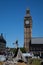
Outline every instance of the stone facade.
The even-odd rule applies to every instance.
[[[24,47],[25,47],[27,52],[32,52],[37,55],[42,56],[43,56],[43,37],[39,38],[41,37],[35,38],[37,37],[33,38],[32,37],[32,18],[30,14],[30,10],[28,8],[26,11],[26,16],[24,18]]]
[[[26,16],[24,18],[24,46],[26,49],[28,53],[29,51],[30,47],[29,49],[30,45],[29,47],[30,43],[29,45],[31,39],[31,35],[32,23],[32,17],[30,15],[30,10],[28,8],[26,11]]]
[[[3,36],[3,34],[1,34],[0,37],[0,52],[4,51],[2,52],[4,52],[6,47],[6,41]]]

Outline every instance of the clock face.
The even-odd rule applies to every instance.
[[[29,21],[26,21],[26,24],[29,24]]]

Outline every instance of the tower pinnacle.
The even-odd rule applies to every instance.
[[[30,14],[30,9],[28,7],[26,10],[26,14]]]

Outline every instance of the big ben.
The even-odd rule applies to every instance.
[[[24,46],[27,52],[31,51],[30,50],[30,44],[31,38],[32,34],[31,36],[32,32],[32,18],[30,14],[30,10],[28,8],[26,11],[26,16],[24,18]]]

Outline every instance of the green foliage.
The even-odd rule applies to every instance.
[[[18,50],[15,48],[11,48],[10,51],[14,53]],[[24,47],[19,49],[22,51],[22,53],[26,53],[26,51]]]
[[[16,51],[16,49],[17,48],[13,49],[13,53],[17,52]]]
[[[26,49],[23,47],[24,48],[20,48],[20,50],[23,52],[21,53],[26,53]]]
[[[11,52],[15,53],[16,52],[16,48],[11,48],[10,51]]]

